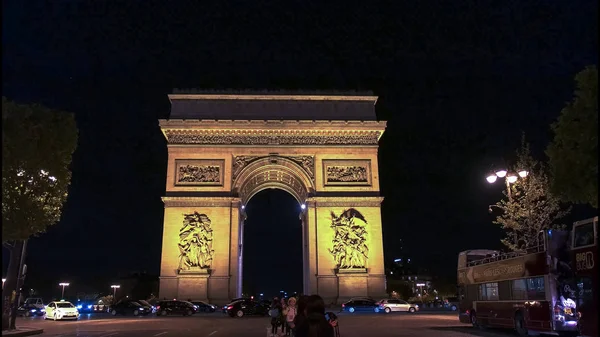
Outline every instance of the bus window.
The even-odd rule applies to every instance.
[[[512,281],[512,299],[515,300],[526,300],[527,298],[527,287],[525,279],[518,279]]]
[[[531,278],[527,279],[527,298],[530,300],[544,300],[545,298],[545,293],[544,278],[542,277],[538,277],[534,278]]]
[[[593,221],[588,223],[584,224],[574,227],[574,237],[575,241],[574,244],[574,248],[577,248],[592,245],[594,244],[594,225]]]
[[[498,283],[494,282],[495,283],[488,283],[479,285],[479,291],[480,299],[483,301],[497,301],[498,299]]]

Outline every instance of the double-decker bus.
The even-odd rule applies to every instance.
[[[547,333],[564,336],[576,336],[578,332],[578,316],[574,299],[575,287],[573,272],[570,266],[569,248],[569,231],[542,231],[538,239],[538,245],[526,251],[506,253],[490,250],[473,250],[461,252],[458,259],[457,281],[459,292],[459,320],[464,323],[471,323],[474,327],[483,328],[487,327],[514,328],[519,335],[525,336],[530,332]]]
[[[577,286],[576,300],[580,317],[579,321],[580,331],[583,336],[597,337],[598,335],[598,268],[595,263],[598,258],[598,216],[590,219],[575,222],[573,226],[571,239],[572,255],[572,265],[574,266]]]

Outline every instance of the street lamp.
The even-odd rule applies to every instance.
[[[485,178],[490,184],[496,182],[498,178],[504,178],[505,184],[506,184],[507,192],[509,199],[512,197],[511,192],[510,184],[516,183],[519,178],[524,178],[528,176],[529,172],[525,170],[519,170],[516,174],[508,171],[504,169],[502,169],[490,174]]]
[[[120,285],[111,285],[111,287],[113,290],[113,302],[116,298],[116,292],[119,287],[120,289]]]
[[[62,288],[62,292],[61,299],[65,298],[64,297],[64,295],[65,287],[66,287],[70,285],[70,283],[62,282],[63,283],[59,283],[59,286],[63,287]]]

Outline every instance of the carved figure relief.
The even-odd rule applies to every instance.
[[[335,261],[336,266],[340,269],[365,268],[368,255],[368,247],[366,243],[367,230],[366,229],[367,221],[360,212],[353,208],[345,209],[338,217],[332,210],[331,214],[332,220],[331,227],[334,231],[333,247],[329,250]]]
[[[325,185],[371,185],[371,175],[370,160],[323,160],[324,180]]]
[[[179,258],[179,270],[184,271],[194,269],[205,269],[210,268],[213,258],[214,250],[212,249],[213,239],[213,231],[211,227],[211,222],[207,215],[195,212],[190,214],[184,214],[183,224],[179,233],[179,241],[178,245],[180,253]]]
[[[223,170],[224,160],[176,160],[175,185],[199,185],[220,186],[223,182]]]
[[[242,170],[245,167],[250,163],[255,160],[261,158],[258,156],[234,156],[233,161],[233,167],[232,180],[235,180]]]
[[[287,157],[290,159],[301,166],[309,175],[309,176],[313,181],[314,179],[314,158],[315,157],[306,155],[307,156],[293,156]]]

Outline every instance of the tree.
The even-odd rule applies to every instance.
[[[16,300],[15,291],[23,284],[21,266],[24,260],[24,255],[27,239],[44,232],[47,227],[54,224],[60,219],[62,207],[66,199],[71,178],[69,166],[77,143],[77,128],[72,114],[56,111],[37,104],[18,104],[2,97],[2,233],[3,247],[9,251],[10,257],[7,279],[3,291],[2,329],[15,328],[14,321],[16,314],[13,309],[12,319],[9,323],[10,305]]]
[[[554,134],[554,138],[547,148],[546,153],[549,158],[549,164],[552,177],[552,191],[561,197],[562,201],[577,203],[588,203],[598,209],[598,75],[596,66],[589,66],[575,76],[577,87],[573,101],[566,105],[557,121],[551,125]]]
[[[541,230],[545,230],[553,228],[559,228],[563,225],[558,224],[558,220],[564,217],[569,211],[562,208],[559,198],[550,192],[549,180],[542,163],[537,161],[532,157],[529,146],[525,141],[525,137],[523,136],[521,147],[517,152],[517,165],[510,171],[514,172],[526,170],[527,176],[516,181],[504,193],[505,198],[495,204],[502,212],[493,223],[501,226],[506,232],[506,237],[501,241],[510,251],[520,251],[537,246],[538,234]]]

